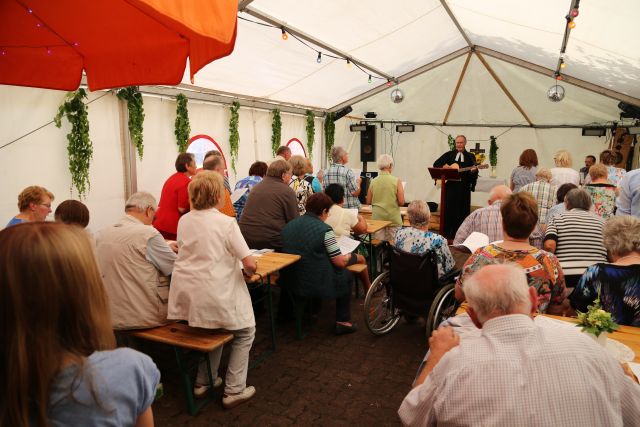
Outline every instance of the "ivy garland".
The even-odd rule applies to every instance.
[[[497,152],[499,148],[497,144],[497,139],[494,135],[490,136],[490,146],[489,155],[490,165],[495,167],[496,165],[497,167]]]
[[[88,109],[83,100],[87,98],[86,92],[83,88],[73,92],[68,92],[63,103],[60,106],[54,120],[55,125],[59,128],[61,127],[61,120],[64,115],[72,126],[71,130],[67,135],[68,144],[67,149],[69,161],[69,170],[71,174],[72,182],[72,187],[75,187],[81,200],[83,199],[90,188],[89,173],[90,163],[93,153],[93,147],[89,135]]]
[[[448,136],[448,144],[451,152],[455,150],[455,139],[450,133]]]
[[[325,139],[325,150],[328,159],[330,157],[332,148],[333,148],[335,137],[335,113],[331,111],[327,116],[324,123]]]
[[[189,135],[191,130],[189,120],[187,106],[187,98],[182,94],[178,94],[176,97],[177,105],[175,125],[175,134],[179,153],[184,153],[187,147]]]
[[[306,110],[306,122],[307,144],[307,150],[309,159],[313,158],[312,157],[312,152],[314,143],[315,129],[315,114],[310,110]]]
[[[281,129],[282,125],[280,113],[280,109],[273,109],[272,112],[272,136],[271,140],[273,157],[275,156],[277,151],[281,144]]]
[[[132,142],[135,146],[140,160],[142,160],[144,147],[143,142],[143,124],[145,116],[144,112],[142,96],[137,85],[129,87],[120,89],[116,93],[117,97],[127,102],[128,112],[128,126]]]
[[[236,168],[236,164],[238,156],[239,142],[240,137],[239,136],[238,126],[239,124],[239,115],[238,111],[240,107],[240,103],[238,101],[234,101],[231,105],[230,109],[231,115],[229,125],[229,138],[232,168],[235,174],[237,173]]]

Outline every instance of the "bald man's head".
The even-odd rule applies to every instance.
[[[494,203],[499,200],[503,200],[513,193],[510,188],[505,185],[499,185],[492,188],[489,195],[489,201],[488,201],[490,205]]]

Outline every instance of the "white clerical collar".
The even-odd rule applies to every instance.
[[[464,157],[463,152],[457,152],[457,154],[455,160],[456,161],[464,162],[462,161],[464,161]]]

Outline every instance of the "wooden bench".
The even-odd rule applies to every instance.
[[[213,393],[210,393],[208,398],[202,400],[196,405],[192,391],[194,387],[189,374],[191,366],[187,366],[185,355],[186,351],[197,351],[205,355],[222,346],[234,338],[233,334],[224,331],[203,329],[191,327],[183,323],[171,323],[160,327],[129,331],[128,335],[141,339],[171,345],[175,353],[179,371],[182,378],[187,405],[190,415],[194,415],[205,405],[213,399]],[[209,358],[205,356],[210,383],[214,384],[214,378],[212,374]]]

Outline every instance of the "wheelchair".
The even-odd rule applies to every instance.
[[[426,318],[426,333],[427,339],[443,320],[454,315],[459,305],[454,295],[455,278],[460,274],[460,270],[453,270],[438,280],[437,266],[435,253],[429,251],[423,255],[418,255],[404,252],[386,243],[383,249],[384,270],[373,282],[365,298],[364,305],[364,318],[367,328],[375,335],[382,335],[391,331],[404,315],[408,320],[417,317]]]

